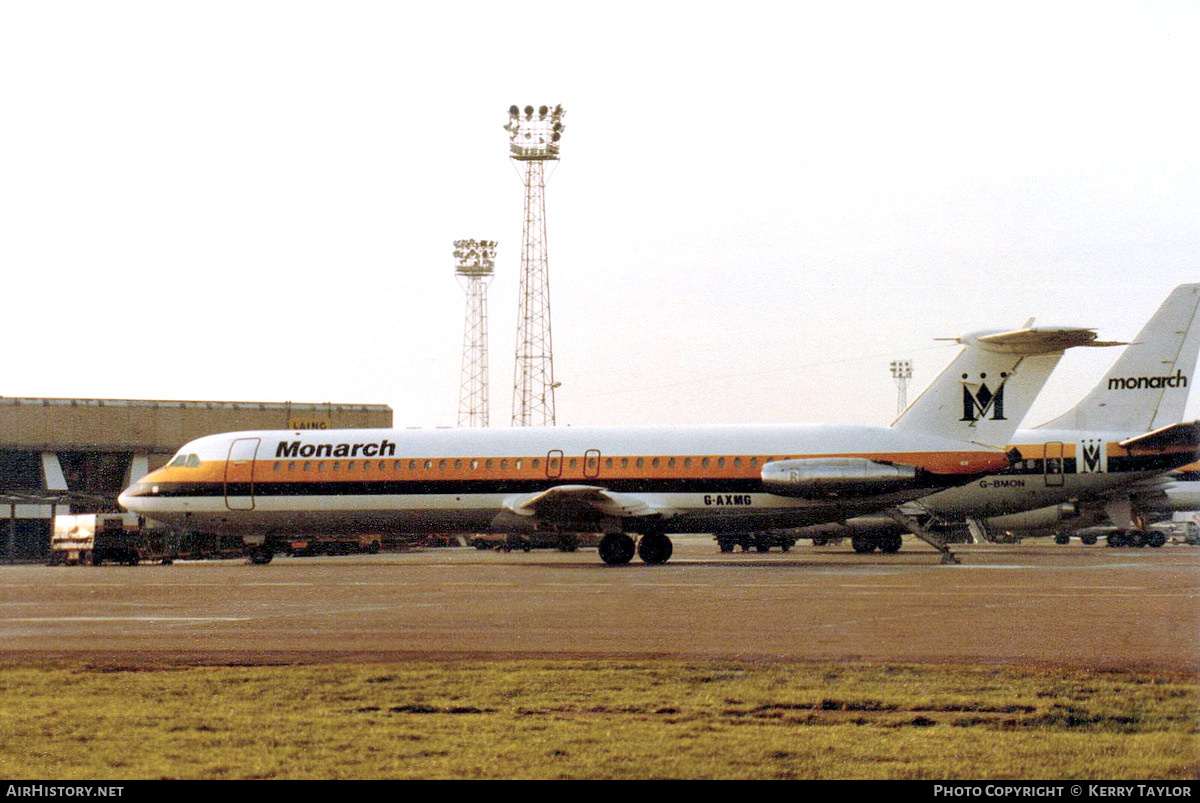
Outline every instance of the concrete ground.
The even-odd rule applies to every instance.
[[[961,565],[940,566],[935,552],[909,540],[900,554],[857,556],[847,544],[816,548],[803,542],[790,552],[720,554],[710,537],[677,537],[675,555],[665,566],[605,567],[594,551],[509,553],[450,548],[368,556],[280,558],[263,567],[237,560],[120,567],[0,566],[0,661],[62,656],[115,665],[217,663],[284,663],[462,657],[672,658],[807,661],[892,661],[1200,671],[1200,548],[1181,545],[1139,550],[1033,542],[1020,545],[966,545],[956,548]]]

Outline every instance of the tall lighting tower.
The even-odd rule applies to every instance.
[[[545,184],[544,163],[559,159],[559,141],[564,130],[562,106],[525,106],[523,110],[514,105],[509,108],[509,121],[505,128],[510,133],[510,158],[522,166],[525,191],[518,321],[512,415],[512,426],[555,425],[555,390],[559,385],[554,381],[553,366],[544,188]]]
[[[890,363],[892,375],[896,381],[898,386],[897,409],[897,414],[903,413],[907,406],[907,386],[908,380],[912,378],[912,364],[910,360],[895,360]]]
[[[487,427],[489,423],[487,330],[487,308],[486,289],[493,276],[497,242],[471,239],[454,241],[454,255],[456,262],[456,274],[467,295],[458,423],[458,427]]]

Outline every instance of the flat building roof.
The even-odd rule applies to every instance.
[[[0,449],[48,451],[112,451],[170,454],[187,441],[218,432],[257,429],[391,428],[393,416],[390,406],[377,404],[172,400],[0,397]]]

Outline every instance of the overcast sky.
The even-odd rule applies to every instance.
[[[492,425],[508,426],[511,409],[522,210],[522,180],[507,154],[507,107],[563,103],[567,128],[546,189],[558,423],[890,422],[897,402],[889,360],[913,360],[912,400],[957,351],[934,338],[1025,322],[1095,326],[1103,339],[1131,339],[1174,285],[1200,280],[1200,4],[1193,2],[623,3],[10,2],[0,5],[0,238],[7,357],[0,394],[20,396],[389,403],[398,426],[456,423],[466,296],[454,277],[453,240],[468,237],[499,240],[496,277],[489,290]],[[1027,424],[1057,416],[1088,390],[1117,353],[1068,354]]]

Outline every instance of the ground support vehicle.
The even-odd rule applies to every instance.
[[[769,532],[753,532],[721,533],[714,535],[721,552],[726,553],[732,552],[739,546],[745,553],[753,549],[760,553],[766,553],[773,547],[778,547],[785,552],[789,551],[795,544],[798,539],[792,531],[771,531]]]
[[[534,549],[555,549],[565,552],[575,552],[581,547],[595,547],[600,539],[599,534],[589,533],[557,532],[550,531],[542,532],[535,532],[525,533],[489,534],[474,535],[467,539],[467,544],[481,550],[494,549],[500,551],[530,551]]]
[[[290,541],[288,551],[295,556],[363,554],[378,554],[382,548],[382,538],[378,535],[360,535],[356,536],[315,536]]]
[[[51,543],[51,565],[90,563],[97,566],[109,563],[136,565],[142,561],[153,561],[168,565],[180,556],[179,540],[173,531],[164,526],[130,513],[120,514],[63,514],[55,517],[54,532]]]
[[[54,518],[54,526],[51,538],[49,566],[67,565],[80,565],[90,563],[94,544],[95,516],[59,515]]]

